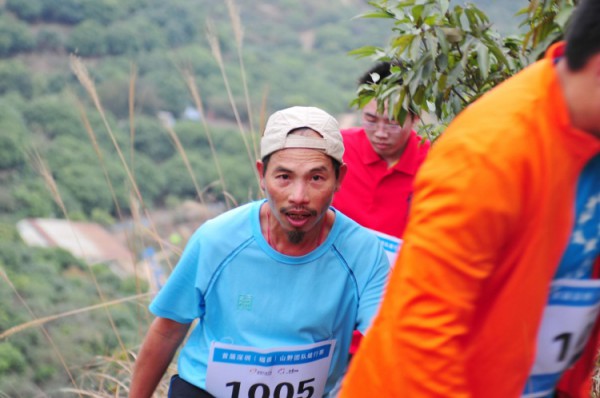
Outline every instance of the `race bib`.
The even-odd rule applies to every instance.
[[[331,340],[308,345],[267,349],[259,349],[215,342],[211,346],[206,378],[206,387],[207,391],[219,398],[319,398],[323,396],[335,345],[335,340]]]
[[[544,397],[552,394],[563,372],[571,366],[581,354],[597,319],[600,307],[600,280],[586,280],[558,279],[552,283],[550,292],[549,301],[544,313],[538,335],[536,357],[531,373],[522,396],[527,398]]]

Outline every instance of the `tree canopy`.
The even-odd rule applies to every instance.
[[[438,124],[426,126],[425,133],[434,138],[442,132],[445,125],[465,107],[498,84],[538,58],[549,45],[561,37],[575,3],[570,0],[550,0],[532,1],[521,10],[523,32],[505,35],[498,32],[488,16],[475,5],[470,3],[453,5],[447,0],[409,0],[392,2],[376,0],[369,2],[373,10],[364,14],[362,18],[379,18],[393,20],[393,33],[386,46],[367,46],[351,51],[354,55],[380,61],[387,61],[393,64],[392,74],[373,85],[362,85],[353,104],[361,107],[375,97],[381,110],[387,104],[398,121],[403,121],[410,109],[433,114],[437,117]]]

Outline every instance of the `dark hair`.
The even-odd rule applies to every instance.
[[[376,73],[380,76],[380,80],[391,75],[391,68],[392,64],[389,62],[379,62],[361,76],[358,80],[359,85],[364,84],[374,84],[374,82],[371,74]]]
[[[569,21],[566,34],[566,45],[565,54],[568,66],[573,71],[577,71],[583,68],[589,59],[600,51],[600,0],[581,0],[576,7]]]
[[[331,157],[328,157],[331,159],[335,174],[337,180],[338,178],[339,180],[339,174],[341,163],[337,160]],[[263,177],[265,176],[268,165],[269,162],[272,154],[270,154],[262,158],[263,168]]]
[[[378,83],[383,79],[391,75],[392,74],[391,70],[392,66],[400,66],[402,69],[403,67],[402,63],[395,62],[395,63],[384,61],[377,63],[374,65],[358,79],[358,85],[367,84],[377,84],[373,81],[372,74],[377,73],[379,77]],[[411,118],[414,118],[420,113],[416,110],[411,107],[409,111]],[[403,84],[403,78],[398,78],[397,82],[398,86]]]

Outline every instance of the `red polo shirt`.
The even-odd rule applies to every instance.
[[[418,169],[425,157],[430,146],[429,141],[423,140],[413,131],[410,136],[405,149],[399,161],[389,169],[387,163],[373,149],[363,128],[351,128],[342,131],[345,146],[344,161],[348,166],[348,171],[339,191],[335,195],[333,201],[334,207],[363,226],[397,237],[401,238],[406,225],[409,205],[413,190],[413,180]]]

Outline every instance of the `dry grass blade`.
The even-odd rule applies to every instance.
[[[52,174],[39,153],[34,147],[29,154],[30,162],[34,168],[42,178],[52,197],[55,203],[58,205],[62,212],[66,214],[66,207],[63,201],[61,196],[57,185]]]
[[[226,186],[223,174],[218,159],[218,157],[206,119],[204,115],[204,111],[200,94],[199,94],[193,74],[189,69],[184,69],[182,72],[185,81],[195,103],[197,110],[201,116],[201,120],[207,139],[219,178],[223,192],[226,192]],[[200,190],[194,178],[185,153],[176,135],[169,130],[169,132],[176,145],[179,152],[182,156],[194,181],[196,189]],[[230,207],[231,202],[227,200],[227,206]]]
[[[253,165],[256,161],[256,157],[252,155],[243,124],[242,123],[233,96],[229,83],[227,75],[225,71],[225,67],[218,39],[213,25],[210,19],[207,19],[206,26],[207,27],[206,32],[209,43],[212,53],[216,60],[221,72],[230,104],[233,112],[246,149],[248,158]],[[253,168],[258,186],[260,184],[260,180],[256,170]]]
[[[92,394],[102,394],[103,397],[112,397],[127,396],[129,390],[129,386],[133,372],[131,361],[125,361],[112,357],[98,357],[96,361],[87,366],[90,370],[83,372],[81,379],[81,386],[80,390]],[[176,367],[171,363],[161,379],[153,396],[158,397],[163,397],[167,396],[171,376],[177,372]],[[135,359],[135,353],[130,352],[131,359]],[[85,390],[93,388],[93,392]]]
[[[203,195],[203,191],[197,181],[194,173],[188,158],[186,152],[173,128],[164,123],[163,126],[167,131],[172,141],[175,145],[178,152],[182,158],[194,185],[195,190],[200,203],[205,203]],[[216,167],[220,180],[222,188],[225,189],[225,183],[221,169],[216,158],[215,159]],[[210,147],[214,152],[214,148],[209,138]]]
[[[129,89],[129,114],[130,136],[130,166],[133,173],[135,173],[134,164],[134,158],[135,150],[134,152],[135,130],[135,85],[137,78],[137,68],[132,63],[131,68],[131,75]]]
[[[106,308],[116,305],[131,301],[142,299],[150,296],[150,293],[145,293],[120,299],[113,300],[90,306],[84,307],[54,315],[38,318],[32,321],[21,324],[10,328],[1,333],[0,334],[0,340],[5,339],[24,330],[34,327],[39,327],[49,322],[59,319],[83,313]],[[3,277],[3,279],[7,279],[7,277],[3,271],[0,273]]]
[[[82,120],[86,131],[91,142],[97,157],[101,165],[102,170],[114,203],[117,214],[120,219],[123,219],[122,211],[118,202],[116,194],[108,173],[105,161],[99,145],[97,139],[96,135],[93,129],[85,112],[84,108],[80,102],[76,100],[79,108],[80,114]]]
[[[128,391],[128,387],[126,383],[118,379],[118,378],[106,373],[102,373],[96,372],[88,375],[90,377],[95,378],[95,380],[101,383],[106,381],[110,382],[126,391]]]
[[[67,393],[75,393],[82,397],[84,396],[96,398],[110,398],[110,396],[106,395],[101,395],[95,392],[83,390],[84,389],[78,389],[64,388],[59,390],[62,392]]]
[[[96,108],[100,114],[105,127],[123,165],[129,181],[139,200],[142,201],[142,197],[136,182],[130,168],[124,158],[124,156],[105,114],[94,84],[88,73],[87,69],[83,63],[78,57],[71,55],[71,68],[80,82],[83,86],[88,94],[92,99]]]
[[[249,95],[245,65],[243,59],[243,54],[242,50],[243,46],[243,27],[241,22],[239,10],[234,0],[226,0],[226,3],[228,10],[234,33],[238,58],[240,64],[240,68],[245,98],[245,100],[247,107],[248,118],[255,158],[259,157],[258,145],[254,132],[253,113],[251,107],[251,103]]]

